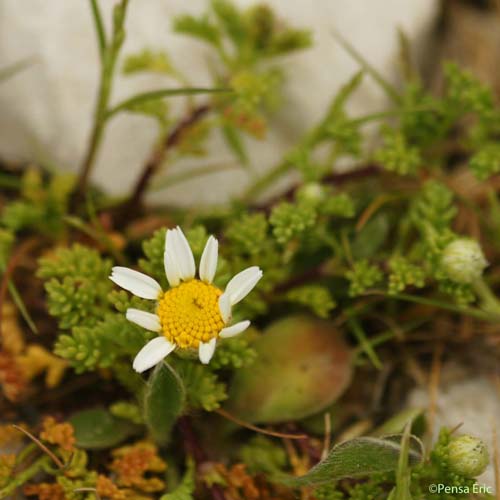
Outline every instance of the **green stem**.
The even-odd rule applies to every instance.
[[[406,301],[434,307],[469,316],[482,320],[490,322],[498,322],[500,319],[500,313],[493,313],[474,308],[459,306],[443,302],[433,299],[401,293],[397,294],[389,294],[383,291],[369,291],[364,295],[381,295],[398,300]]]
[[[39,449],[35,443],[30,443],[17,454],[16,459],[16,466],[19,466],[29,455],[35,451],[39,450]]]
[[[28,325],[31,331],[35,334],[39,333],[37,328],[22,298],[15,285],[12,281],[9,281],[7,286],[12,299],[16,305],[20,312],[23,318]]]
[[[160,179],[151,186],[150,191],[156,191],[167,188],[198,177],[223,171],[236,169],[237,166],[233,163],[223,164],[217,164],[211,165],[205,165],[193,168],[190,170],[184,170],[175,174],[172,174],[164,179]]]
[[[37,460],[27,468],[15,476],[11,482],[6,486],[0,490],[0,499],[10,498],[10,495],[15,492],[16,489],[20,487],[40,472],[48,462],[49,458],[44,456]]]
[[[101,74],[97,101],[94,113],[94,123],[88,149],[80,170],[80,174],[77,185],[78,187],[78,193],[82,198],[86,190],[90,175],[94,165],[99,147],[102,141],[107,117],[108,104],[110,99],[114,73],[119,53],[125,37],[124,24],[128,0],[123,0],[115,7],[114,14],[114,18],[113,37],[110,44],[106,47],[103,53]]]
[[[277,165],[263,176],[257,179],[245,192],[243,196],[243,201],[248,202],[252,201],[277,180],[294,168],[293,163],[289,162],[285,161]],[[369,123],[374,120],[382,119],[407,113],[422,111],[434,111],[434,108],[426,106],[412,108],[408,110],[392,110],[384,112],[379,112],[366,115],[351,119],[347,122],[358,127]],[[330,118],[328,115],[316,128],[312,133],[306,136],[298,147],[309,148],[313,148],[321,142],[321,131]],[[333,148],[329,162],[333,163],[338,154],[335,148]]]
[[[105,113],[105,118],[108,119],[117,113],[121,111],[127,110],[136,105],[160,99],[165,97],[178,96],[183,96],[213,93],[233,93],[232,89],[226,88],[187,87],[180,87],[182,88],[164,89],[150,91],[135,95],[125,100],[114,106]]]
[[[473,283],[473,287],[475,291],[480,298],[481,299],[484,310],[493,314],[500,315],[500,303],[495,295],[489,286],[484,279],[480,278]]]
[[[91,8],[95,27],[98,40],[99,53],[101,60],[101,64],[103,61],[107,43],[106,40],[106,36],[102,19],[102,17],[97,0],[90,0]]]
[[[374,350],[372,345],[366,336],[360,324],[357,319],[351,316],[348,323],[352,332],[353,332],[359,343],[359,347],[363,350],[371,361],[375,368],[380,370],[383,366],[381,361]]]
[[[360,52],[335,30],[332,30],[332,35],[336,40],[357,63],[368,73],[372,76],[372,77],[386,93],[390,99],[397,103],[401,102],[401,98],[396,88],[384,78],[380,72],[376,69],[364,58]]]
[[[257,179],[245,192],[242,197],[242,201],[247,202],[253,200],[257,197],[267,188],[273,183],[293,168],[293,164],[287,161],[285,161],[275,166],[275,167],[270,170],[263,176]]]

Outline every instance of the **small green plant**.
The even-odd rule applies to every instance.
[[[267,5],[239,9],[227,0],[212,0],[203,15],[180,15],[173,20],[173,31],[204,43],[213,56],[211,89],[193,86],[175,66],[165,47],[145,47],[121,60],[129,1],[116,2],[110,30],[105,29],[98,0],[89,0],[97,35],[101,72],[92,132],[85,158],[77,177],[36,167],[0,175],[0,264],[0,379],[6,407],[5,418],[16,422],[15,429],[0,424],[0,447],[16,434],[19,453],[0,456],[0,498],[11,498],[19,488],[40,499],[154,499],[168,500],[308,497],[317,500],[442,500],[484,497],[475,478],[483,472],[490,458],[482,440],[443,429],[433,444],[421,410],[398,407],[431,362],[437,371],[440,351],[452,358],[479,346],[497,356],[495,341],[481,345],[484,331],[493,340],[500,315],[497,263],[500,252],[500,209],[496,182],[483,182],[499,172],[498,138],[500,113],[491,90],[452,62],[443,66],[444,89],[440,95],[431,94],[412,70],[407,72],[400,88],[393,87],[344,40],[336,38],[361,67],[333,98],[318,123],[260,178],[250,175],[252,152],[249,137],[263,141],[287,75],[278,58],[311,46],[311,32],[285,25]],[[164,163],[206,154],[205,144],[212,133],[220,133],[248,181],[248,188],[224,206],[192,208],[146,206],[144,196],[149,190],[222,169],[209,164],[180,174],[160,174]],[[109,121],[120,112],[145,114],[158,122],[157,140],[131,193],[117,201],[91,185],[91,173]],[[390,108],[370,115],[351,116],[347,105],[364,78],[374,78],[390,98]],[[165,77],[166,87],[112,103],[113,84],[119,69],[129,78],[150,71]],[[292,172],[293,184],[276,199],[264,195]],[[365,126],[378,127],[381,140],[373,151],[365,141]],[[166,98],[181,97],[185,105],[176,116]],[[355,161],[359,168],[337,172],[337,161]]]

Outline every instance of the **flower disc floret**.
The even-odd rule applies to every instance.
[[[208,342],[213,338],[217,338],[219,333],[224,327],[224,322],[220,313],[218,301],[223,292],[212,285],[199,280],[193,279],[167,291],[159,301],[157,311],[159,317],[163,335],[171,342],[182,348],[198,348],[200,342]]]

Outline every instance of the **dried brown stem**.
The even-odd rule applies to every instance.
[[[142,173],[138,180],[131,196],[127,203],[128,207],[135,207],[141,204],[144,195],[151,181],[161,166],[169,150],[176,146],[180,141],[185,133],[195,124],[203,118],[211,109],[210,104],[203,104],[192,109],[189,114],[176,125],[168,135],[165,140],[160,143],[154,150],[146,163]]]
[[[304,434],[291,434],[268,430],[260,428],[242,420],[221,409],[217,409],[215,412],[227,419],[241,426],[259,433],[276,437],[290,439],[304,439],[308,436]]]
[[[60,469],[64,469],[64,465],[55,454],[44,445],[41,441],[28,431],[19,426],[13,424],[12,427],[19,431],[23,433],[30,439],[45,453],[49,456]]]

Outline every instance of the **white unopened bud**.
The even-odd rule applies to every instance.
[[[441,262],[443,267],[449,278],[456,282],[469,284],[480,278],[484,270],[488,263],[479,244],[474,240],[462,238],[464,239],[458,239],[447,245],[444,250]]]
[[[489,457],[487,449],[484,443],[481,439],[467,435],[463,435],[452,439],[448,446],[448,454],[449,465],[453,472],[469,478],[473,478],[478,476],[484,472],[489,462]]]

